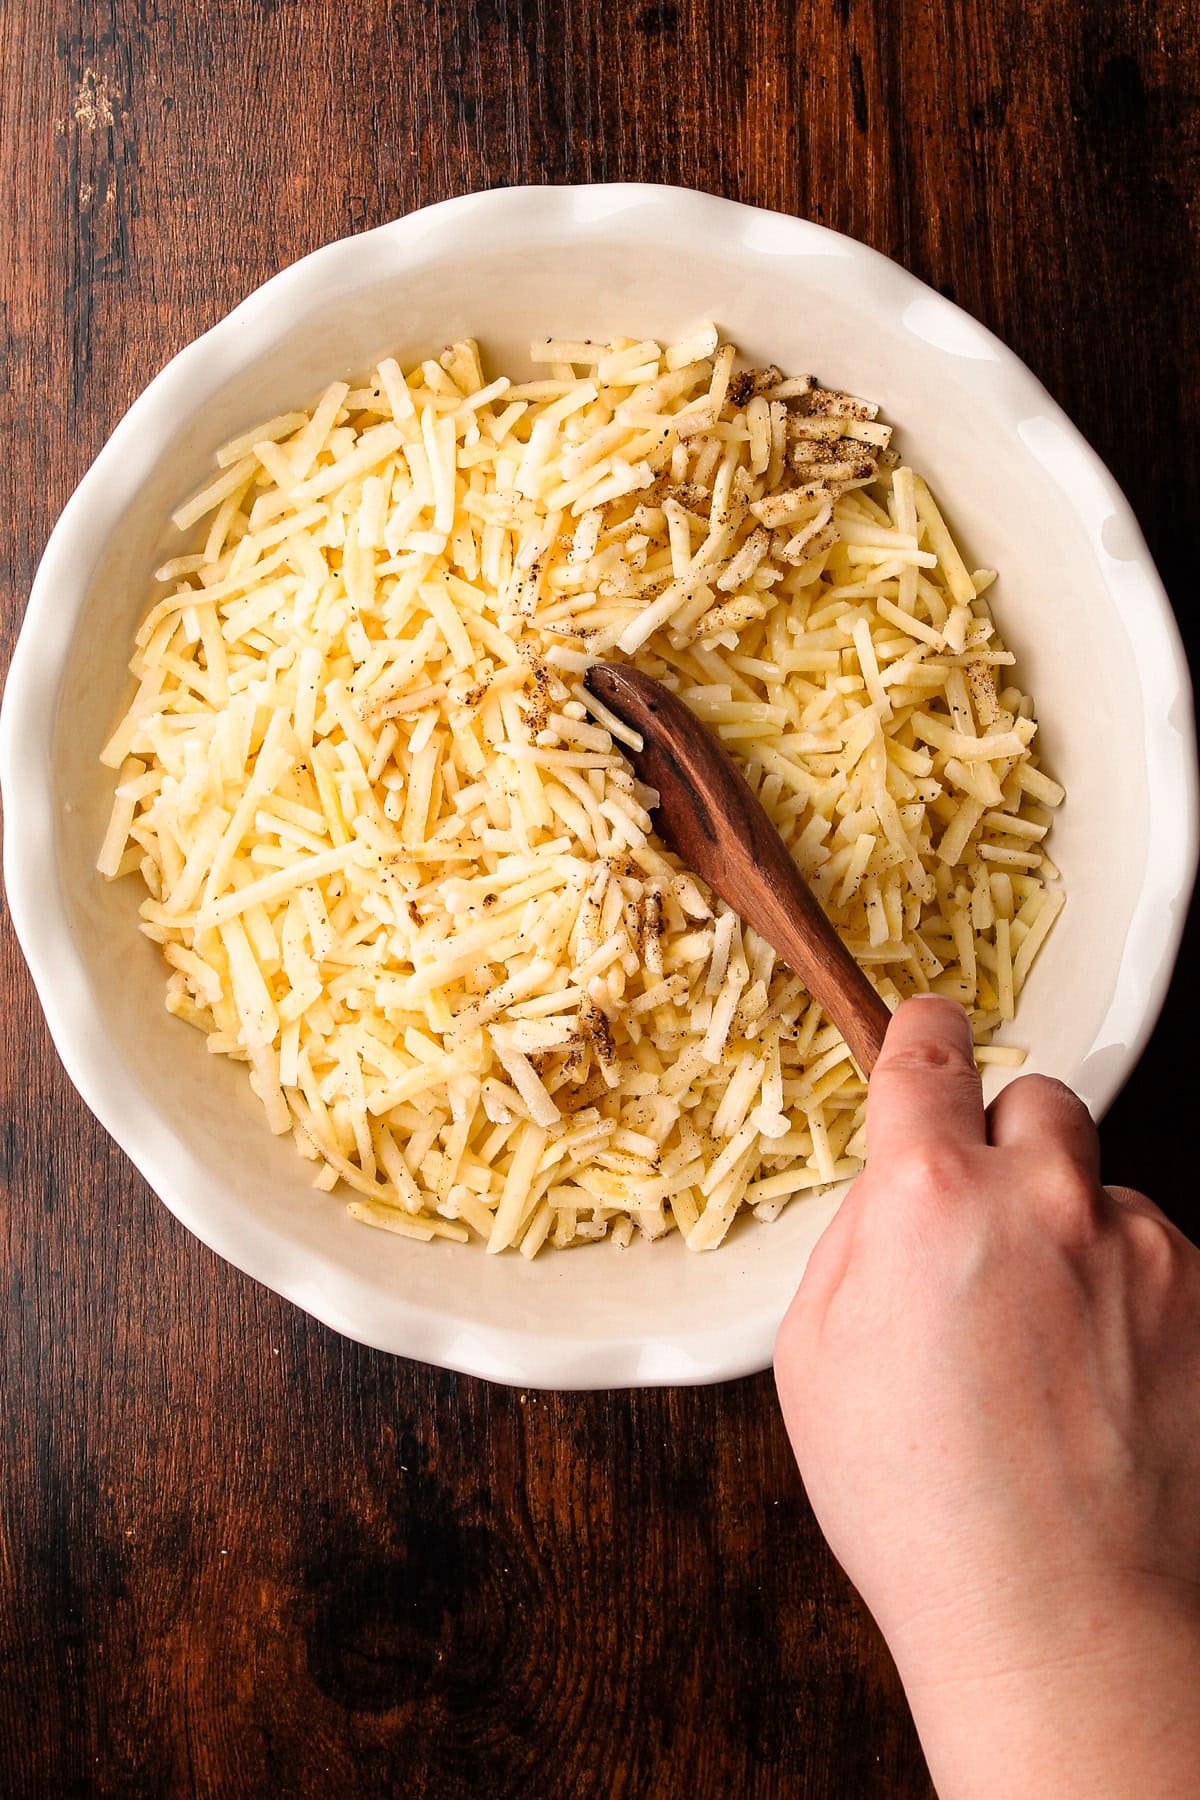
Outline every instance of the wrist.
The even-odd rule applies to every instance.
[[[1193,1585],[1141,1574],[1068,1585],[1049,1579],[1018,1619],[1014,1592],[1001,1583],[986,1620],[980,1607],[944,1610],[940,1622],[930,1613],[897,1637],[893,1650],[941,1800],[1040,1800],[1049,1792],[1058,1800],[1127,1799],[1153,1792],[1158,1800],[1190,1800],[1200,1789],[1200,1597]]]

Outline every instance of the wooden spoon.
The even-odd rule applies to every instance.
[[[656,680],[632,666],[597,663],[586,673],[586,685],[614,714],[643,737],[642,751],[626,751],[640,779],[660,793],[657,821],[661,835],[687,865],[759,933],[802,980],[842,1034],[862,1072],[869,1076],[878,1056],[891,1013],[836,934],[765,811],[722,745],[681,700]]]

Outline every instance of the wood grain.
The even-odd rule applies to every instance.
[[[843,945],[760,802],[719,739],[682,701],[655,679],[630,665],[595,663],[585,677],[585,686],[642,737],[642,748],[629,756],[637,775],[660,795],[654,825],[665,842],[776,951],[840,1030],[862,1072],[869,1075],[877,1062],[890,1017],[889,1009]]]
[[[58,1068],[9,931],[0,939],[0,1279],[0,1791],[16,1796],[197,1795],[672,1797],[920,1798],[931,1793],[894,1670],[815,1531],[765,1377],[714,1391],[526,1397],[388,1359],[343,1341],[215,1260],[173,1221],[87,1116]],[[1171,590],[1190,601],[1200,500],[1196,173],[1200,122],[1196,0],[1117,0],[1103,8],[1037,0],[799,0],[572,1],[316,0],[10,0],[0,8],[0,332],[0,577],[6,657],[49,525],[114,422],[160,364],[279,266],[330,239],[455,192],[513,182],[643,178],[686,183],[814,217],[871,242],[962,303],[1025,357],[1100,450],[1133,500]],[[1194,1079],[1185,996],[1196,992],[1196,931],[1155,1042],[1104,1130],[1108,1178],[1142,1183],[1195,1232]]]

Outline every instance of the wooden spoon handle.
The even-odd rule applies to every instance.
[[[585,677],[588,687],[608,708],[643,737],[643,750],[628,753],[639,777],[660,794],[657,818],[660,833],[681,859],[765,939],[800,978],[840,1031],[864,1075],[871,1074],[891,1016],[888,1008],[841,942],[760,803],[721,744],[681,700],[654,679],[629,665],[595,664]]]

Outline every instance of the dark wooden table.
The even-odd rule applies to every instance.
[[[84,1110],[59,1069],[10,931],[0,936],[3,1314],[0,1318],[0,1789],[5,1795],[547,1797],[891,1797],[929,1794],[920,1751],[887,1652],[815,1531],[765,1377],[714,1390],[578,1395],[520,1394],[394,1360],[345,1342],[215,1259],[162,1208]],[[1105,456],[1133,501],[1195,645],[1195,531],[1200,512],[1197,149],[1200,132],[1196,0],[1070,6],[1051,0],[671,4],[316,0],[10,0],[0,8],[0,265],[6,356],[0,387],[3,651],[10,652],[36,561],[58,509],[123,410],[162,362],[279,266],[333,238],[463,190],[518,182],[648,179],[690,184],[821,219],[890,253],[988,323],[1034,368]],[[1141,1182],[1186,1222],[1193,1189],[1194,1058],[1182,995],[1198,966],[1194,931],[1172,1002],[1144,1063],[1105,1125],[1108,1178]]]

